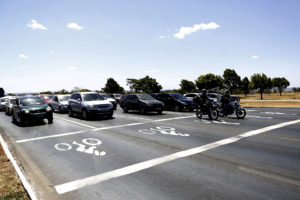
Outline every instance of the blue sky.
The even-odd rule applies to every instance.
[[[246,1],[234,0],[199,0],[195,1],[181,0],[146,1],[138,0],[127,1],[73,0],[0,0],[0,86],[8,92],[22,92],[67,89],[71,89],[75,86],[94,90],[102,88],[106,82],[107,78],[112,77],[127,89],[126,78],[141,78],[148,75],[157,79],[164,89],[171,89],[178,88],[181,79],[195,80],[199,75],[210,73],[221,75],[226,68],[234,69],[242,77],[250,77],[254,73],[264,73],[271,77],[286,77],[290,82],[292,87],[300,87],[300,1],[284,0],[250,0]]]

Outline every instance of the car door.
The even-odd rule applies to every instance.
[[[80,94],[76,94],[74,104],[75,102],[74,108],[75,106],[75,111],[77,112],[81,112],[81,108],[82,98]]]
[[[58,100],[57,96],[53,96],[52,101],[50,103],[52,107],[54,110],[58,110]]]

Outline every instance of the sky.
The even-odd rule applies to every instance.
[[[286,77],[290,82],[290,87],[300,87],[300,1],[295,0],[152,0],[42,0],[0,0],[0,86],[7,92],[28,92],[55,91],[63,89],[71,90],[75,87],[86,88],[93,90],[99,90],[103,88],[108,78],[112,77],[127,90],[126,78],[141,78],[147,75],[156,79],[165,89],[178,89],[181,79],[195,80],[201,75],[208,73],[222,75],[225,69],[233,69],[242,77],[249,77],[255,73],[264,73],[270,77]]]

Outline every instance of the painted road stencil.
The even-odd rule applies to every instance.
[[[191,136],[188,134],[176,133],[176,129],[175,128],[167,127],[155,127],[157,128],[143,129],[142,129],[138,131],[145,134],[149,134],[152,135],[157,133],[159,134],[175,136]]]
[[[98,156],[102,156],[106,155],[106,152],[98,150],[97,148],[102,144],[102,141],[98,139],[94,138],[87,138],[82,140],[82,143],[75,141],[72,142],[72,145],[67,143],[59,143],[54,145],[54,148],[60,151],[68,151],[74,148],[76,151],[93,155]]]

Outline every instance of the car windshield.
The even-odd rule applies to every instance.
[[[174,93],[170,95],[176,99],[185,99],[187,98],[182,95],[177,93]]]
[[[53,96],[44,96],[42,97],[46,100],[52,99]]]
[[[37,97],[31,97],[29,98],[21,98],[20,101],[20,106],[28,106],[37,105],[41,105],[45,104],[43,100],[41,98]]]
[[[10,103],[12,104],[13,103],[15,99],[10,99]]]
[[[59,101],[68,101],[70,98],[70,96],[60,96],[58,97]]]
[[[102,98],[98,93],[92,93],[88,94],[84,94],[82,95],[83,97],[83,101],[91,101],[104,100],[103,96]]]
[[[147,94],[140,94],[136,95],[138,96],[140,100],[155,100],[151,95]]]

